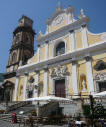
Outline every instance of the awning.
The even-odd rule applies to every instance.
[[[106,95],[106,91],[104,91],[99,93],[93,94],[93,97],[105,97]]]
[[[26,99],[26,101],[40,101],[38,102],[42,101],[46,101],[59,102],[63,102],[61,101],[65,102],[63,101],[68,102],[73,101],[71,99],[59,97],[51,96],[44,96],[42,97],[38,97]]]

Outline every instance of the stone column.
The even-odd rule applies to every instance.
[[[35,74],[36,72],[35,76],[35,80],[34,91],[34,97],[38,97],[38,93],[39,81],[39,71],[37,70],[35,70]]]
[[[82,39],[83,47],[85,48],[89,47],[88,46],[87,33],[87,29],[86,25],[82,25]]]
[[[16,81],[15,86],[14,97],[14,101],[17,101],[17,93],[19,80],[19,75],[16,75]]]
[[[77,67],[77,63],[78,62],[74,61],[72,63],[72,83],[74,91],[74,95],[78,95],[78,80]],[[74,98],[78,98],[78,96],[74,96]]]
[[[71,30],[70,33],[70,49],[72,52],[75,51],[76,47],[76,43],[74,30]]]
[[[40,45],[38,45],[37,56],[37,62],[40,62]]]
[[[50,42],[46,41],[45,44],[45,60],[47,60],[49,55],[47,54],[49,53],[48,50],[49,52],[48,47],[49,49],[48,43]]]
[[[24,86],[24,87],[23,100],[24,102],[26,99],[26,91],[27,93],[26,89],[27,85],[28,73],[26,71],[25,75]]]
[[[43,90],[44,96],[47,96],[48,94],[48,68],[46,68],[48,67],[44,68],[44,83]]]
[[[93,94],[94,92],[94,88],[93,79],[92,68],[91,61],[91,57],[88,56],[84,59],[86,59],[86,63],[87,75],[87,81],[90,94]]]

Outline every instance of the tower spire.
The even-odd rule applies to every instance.
[[[57,11],[62,9],[62,5],[60,1],[58,2],[58,6],[56,10],[57,10]]]
[[[59,0],[58,5],[59,8],[61,6],[61,2]]]

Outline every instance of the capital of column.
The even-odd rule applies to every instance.
[[[88,61],[92,60],[92,57],[91,56],[87,56],[86,55],[85,60]]]
[[[50,43],[48,42],[50,41],[45,41],[46,44]]]
[[[77,61],[72,61],[72,65],[78,64],[77,63]]]
[[[39,73],[39,69],[36,68],[34,72],[37,73]]]
[[[46,66],[48,65],[44,66],[43,70],[44,68],[44,71],[48,71],[48,66]]]
[[[84,28],[88,25],[84,24],[80,26],[82,26],[82,28]]]
[[[28,72],[25,72],[24,75],[27,76],[28,76]]]
[[[38,44],[37,46],[39,49],[40,45],[40,44]]]
[[[18,74],[16,74],[16,78],[17,78],[21,75]]]

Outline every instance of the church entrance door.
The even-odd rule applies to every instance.
[[[65,98],[66,97],[65,90],[65,79],[61,79],[63,80],[56,80],[55,83],[55,96],[60,97],[64,97]]]
[[[106,82],[99,82],[98,84],[99,88],[99,92],[101,92],[106,91]]]

